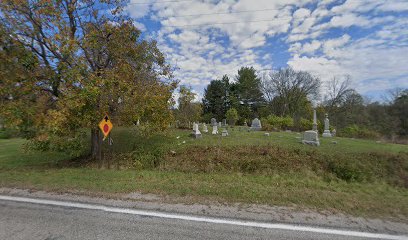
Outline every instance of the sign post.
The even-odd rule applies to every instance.
[[[110,134],[109,136],[111,129],[112,131],[113,126],[112,122],[111,122],[109,117],[108,114],[105,114],[105,116],[100,122],[98,125],[104,136],[103,141],[108,137],[108,149],[111,150],[111,146],[113,142],[111,139]],[[102,166],[104,165],[105,159],[105,154],[103,154],[103,158],[101,160],[103,159]],[[110,162],[108,163],[108,167],[109,169]],[[102,142],[100,148],[102,149]]]

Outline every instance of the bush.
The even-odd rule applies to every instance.
[[[328,168],[331,173],[335,174],[337,178],[344,180],[348,182],[354,182],[352,181],[360,182],[364,180],[364,175],[360,167],[359,167],[354,164],[349,163],[342,160],[340,161],[330,161],[328,164]]]
[[[166,152],[164,148],[139,148],[131,153],[134,163],[134,167],[137,169],[152,169],[157,167],[160,165],[161,161],[164,157],[165,153]]]
[[[300,131],[302,131],[311,130],[313,127],[313,121],[308,119],[302,118],[301,118],[299,122],[299,127]]]
[[[268,124],[266,126],[271,128],[273,129],[284,130],[290,128],[294,126],[294,123],[293,118],[287,116],[285,117],[281,117],[274,115],[269,115],[264,123]]]
[[[339,136],[344,137],[356,138],[371,139],[376,139],[380,137],[380,134],[374,131],[363,127],[363,128],[354,124],[345,128],[340,131]]]
[[[4,130],[0,131],[0,139],[7,139],[11,138],[11,137],[10,133]]]
[[[229,124],[231,125],[235,125],[235,123],[239,118],[237,110],[234,108],[229,109],[226,113],[226,119],[227,119]]]

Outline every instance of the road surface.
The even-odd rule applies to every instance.
[[[94,205],[20,198],[0,196],[0,239],[39,239],[43,240],[72,239],[178,239],[301,239],[371,239],[384,237],[384,239],[408,239],[406,236],[385,235],[349,231],[342,229],[338,230],[313,228],[293,225],[283,225],[269,223],[245,222],[238,220],[208,218],[157,212],[148,212],[131,209],[112,208],[99,205]]]

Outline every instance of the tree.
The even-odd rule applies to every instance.
[[[226,114],[226,118],[230,125],[235,125],[235,123],[239,118],[237,110],[234,108],[232,108],[228,110]]]
[[[289,67],[288,68],[270,72],[269,74],[262,79],[262,89],[271,102],[270,102],[275,108],[278,115],[283,116],[288,115],[293,117],[304,108],[305,104],[310,104],[310,100],[317,98],[319,95],[320,79],[304,71],[296,71]]]
[[[258,108],[264,103],[263,95],[260,88],[261,84],[260,78],[258,78],[256,74],[256,70],[252,67],[243,67],[238,70],[238,74],[236,77],[236,81],[231,87],[231,91],[237,101],[236,101],[239,105],[235,106],[237,109],[240,116],[248,120],[253,117],[258,117]]]
[[[204,95],[202,100],[203,104],[203,110],[205,115],[210,115],[210,118],[214,117],[217,119],[223,119],[227,111],[231,104],[230,95],[230,89],[229,91],[230,86],[229,79],[225,74],[221,80],[214,80],[210,82],[210,83],[204,91]]]
[[[333,77],[332,80],[327,83],[327,89],[325,99],[325,105],[329,114],[332,114],[335,109],[344,103],[346,97],[349,92],[354,91],[350,87],[351,82],[350,77],[349,75],[346,75],[342,81],[341,81],[339,77]]]
[[[180,85],[178,104],[178,108],[176,112],[176,119],[180,122],[180,126],[187,128],[188,127],[190,122],[197,122],[199,121],[201,116],[202,110],[201,104],[194,102],[196,95],[196,94],[192,92],[191,87],[189,88],[183,85],[181,87]]]
[[[392,114],[399,122],[398,127],[398,131],[399,135],[403,136],[407,136],[408,134],[408,89],[404,89],[406,90],[401,91],[399,95],[397,95],[391,107]]]
[[[83,0],[37,1],[6,0],[0,3],[0,10],[4,16],[4,24],[7,34],[20,46],[30,51],[36,58],[41,69],[41,76],[30,76],[30,81],[18,85],[28,88],[35,101],[43,103],[41,110],[34,106],[30,115],[33,123],[35,139],[50,143],[63,144],[82,137],[80,129],[86,128],[91,129],[91,152],[93,158],[100,158],[102,139],[97,124],[107,111],[115,123],[130,124],[139,119],[145,120],[152,129],[164,129],[172,119],[170,108],[172,92],[177,85],[171,78],[171,74],[162,53],[158,49],[155,41],[140,40],[140,31],[136,29],[131,20],[125,17],[121,11],[126,1],[105,1],[97,3]],[[7,107],[16,103],[15,99],[4,103]],[[8,85],[12,86],[17,84],[10,81]],[[27,99],[23,99],[24,104],[29,104]],[[13,79],[10,75],[6,79]],[[10,114],[16,116],[17,112]]]

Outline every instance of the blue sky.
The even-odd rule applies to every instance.
[[[252,66],[259,70],[259,75],[264,75],[270,70],[288,66],[298,70],[306,70],[321,78],[323,83],[321,91],[324,96],[325,83],[334,77],[343,78],[348,74],[351,78],[353,87],[366,96],[374,100],[380,100],[387,90],[399,87],[408,89],[408,0],[343,0],[339,1],[327,0],[320,1],[312,0],[131,0],[125,11],[135,20],[135,24],[144,32],[143,37],[157,40],[159,47],[165,54],[168,61],[175,69],[175,77],[183,84],[191,86],[200,98],[204,89],[211,80],[221,78],[225,73],[233,79],[241,66]]]

